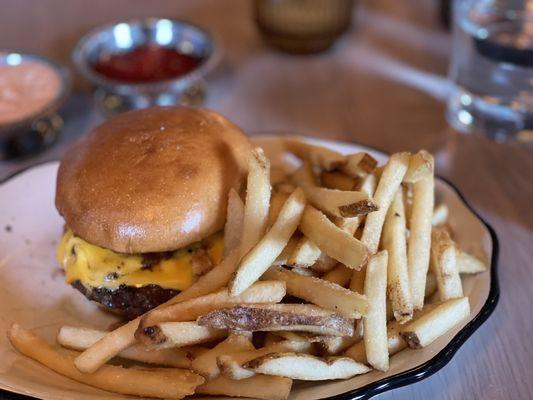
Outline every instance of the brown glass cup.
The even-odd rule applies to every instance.
[[[286,52],[303,54],[319,52],[327,49],[332,46],[336,39],[350,27],[354,0],[254,0],[254,7],[255,17],[258,28],[268,43]]]

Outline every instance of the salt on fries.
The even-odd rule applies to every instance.
[[[261,148],[254,149],[250,158],[245,202],[234,189],[228,195],[223,260],[189,287],[167,302],[110,332],[66,326],[60,329],[56,342],[67,349],[54,349],[32,333],[14,323],[7,335],[16,349],[62,375],[92,386],[117,393],[160,398],[178,399],[193,394],[244,397],[271,400],[286,400],[294,379],[311,381],[349,378],[373,369],[387,371],[394,362],[393,355],[405,349],[427,346],[463,322],[470,312],[469,300],[463,294],[461,276],[485,272],[488,268],[481,260],[457,247],[448,231],[450,212],[445,204],[434,205],[434,164],[432,156],[426,152],[393,154],[382,167],[367,152],[346,155],[298,140],[282,140],[283,148],[303,162],[294,172],[272,166]],[[106,363],[112,358],[125,359],[144,364],[142,368],[125,368]],[[289,304],[287,296],[296,297],[305,304]]]

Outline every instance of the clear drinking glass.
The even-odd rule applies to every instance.
[[[449,75],[454,84],[448,103],[447,112],[447,119],[452,126],[462,132],[475,132],[484,134],[498,141],[513,139],[527,141],[533,140],[533,0],[455,0],[454,5],[453,52]]]

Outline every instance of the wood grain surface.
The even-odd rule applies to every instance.
[[[359,2],[353,27],[334,49],[324,54],[304,57],[281,54],[265,46],[256,31],[248,1],[102,0],[2,0],[0,15],[0,47],[21,49],[43,53],[68,64],[70,50],[80,35],[96,25],[121,18],[150,15],[184,18],[200,24],[217,34],[224,49],[224,62],[210,80],[208,106],[221,112],[250,132],[279,130],[360,143],[389,151],[427,149],[436,155],[438,173],[452,181],[481,215],[496,229],[501,245],[500,268],[501,300],[494,314],[468,341],[445,368],[424,381],[380,395],[379,399],[531,399],[533,395],[533,321],[531,307],[533,292],[533,146],[515,143],[497,144],[482,137],[461,135],[448,129],[444,117],[444,103],[447,87],[444,79],[450,48],[450,36],[440,28],[434,7],[436,1],[403,1],[386,0]],[[86,93],[73,96],[65,111],[66,127],[64,136],[56,147],[31,160],[0,163],[0,179],[31,163],[58,157],[69,143],[101,119]],[[0,392],[0,398],[17,398]]]

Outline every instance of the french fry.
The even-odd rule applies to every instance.
[[[229,378],[233,380],[241,380],[249,378],[257,374],[255,372],[245,368],[233,359],[231,355],[222,355],[217,358],[217,362],[221,375]]]
[[[347,156],[347,160],[346,164],[341,167],[340,170],[349,176],[354,177],[359,177],[363,178],[374,171],[377,166],[377,160],[365,152],[362,152],[353,154]]]
[[[435,226],[439,226],[443,225],[447,222],[448,218],[449,210],[446,204],[442,203],[435,207],[433,212],[432,219],[432,225]]]
[[[341,167],[347,162],[346,156],[321,146],[312,145],[299,140],[287,139],[285,142],[285,148],[299,158],[307,161],[323,170],[332,171]]]
[[[229,357],[234,360],[237,364],[241,365],[249,361],[263,356],[268,354],[280,352],[310,353],[313,349],[312,343],[306,338],[305,340],[302,333],[294,333],[294,337],[300,337],[300,340],[285,340],[254,350],[236,352],[223,357]],[[282,334],[286,335],[291,332],[281,331]]]
[[[460,274],[473,274],[483,272],[487,270],[487,266],[482,261],[470,254],[460,250],[456,248],[456,261],[458,270]]]
[[[383,232],[383,247],[388,253],[387,292],[391,302],[394,318],[401,323],[404,323],[411,319],[413,314],[413,305],[411,297],[407,264],[406,243],[406,229],[405,212],[403,201],[402,191],[398,190],[390,207],[385,222]]]
[[[311,268],[306,267],[294,266],[290,268],[291,272],[301,275],[311,277],[318,277],[318,272]]]
[[[93,345],[78,355],[74,361],[76,368],[80,371],[86,373],[94,373],[109,360],[114,357],[127,348],[134,344],[136,340],[134,335],[140,320],[138,316],[137,318],[108,333]]]
[[[401,189],[405,211],[406,224],[407,230],[407,238],[409,237],[410,231],[410,225],[412,216],[413,198],[413,184],[407,183],[404,182],[401,186]]]
[[[366,262],[368,255],[368,251],[365,245],[346,232],[340,229],[336,226],[322,213],[313,207],[308,205],[305,208],[300,224],[300,230],[327,255],[353,269],[358,269]]]
[[[391,203],[400,185],[409,165],[409,153],[395,153],[389,159],[382,173],[373,198],[374,202],[378,206],[378,210],[367,215],[366,220],[361,239],[362,243],[366,245],[370,253],[375,253],[378,249],[379,244],[384,221]]]
[[[347,349],[344,353],[344,355],[352,359],[357,362],[364,364],[368,364],[368,362],[366,356],[365,345],[363,341],[359,341]]]
[[[295,265],[297,266],[308,267],[312,265],[317,261],[321,254],[321,250],[311,241],[305,236],[300,238],[293,251],[288,259],[288,265]]]
[[[240,246],[239,249],[230,252],[227,257],[222,260],[221,263],[216,266],[206,274],[202,276],[189,287],[167,302],[156,308],[158,308],[185,301],[211,293],[226,286],[237,268],[240,258]]]
[[[153,349],[161,349],[173,347],[180,347],[209,342],[227,336],[227,330],[216,329],[200,325],[195,322],[162,322],[144,329],[143,332],[151,344]]]
[[[427,278],[426,277],[425,297],[427,298],[435,293],[438,289],[437,279],[434,273],[430,272],[429,271]]]
[[[361,191],[365,193],[370,197],[373,197],[376,189],[377,183],[377,178],[375,174],[368,174],[363,178],[358,187],[357,190]]]
[[[208,349],[200,347],[178,348],[154,350],[150,350],[140,344],[135,344],[130,347],[122,351],[116,356],[121,358],[145,363],[163,366],[190,369],[192,359],[198,356]],[[105,336],[107,332],[86,328],[81,328],[69,326],[62,326],[59,331],[57,338],[57,342],[64,347],[75,350],[82,351],[88,348]]]
[[[342,264],[338,264],[337,266],[322,276],[322,279],[331,282],[340,286],[345,287],[350,283],[351,278],[354,271]]]
[[[263,342],[263,346],[268,346],[274,344],[274,343],[282,341],[283,339],[275,334],[275,332],[266,332],[265,337]]]
[[[433,156],[425,150],[422,150],[417,153],[410,156],[409,161],[409,165],[404,177],[403,180],[408,183],[414,183],[420,180],[420,179],[424,179],[433,174],[434,167],[434,163]]]
[[[266,158],[262,149],[257,148],[252,151],[249,163],[249,171],[247,181],[247,191],[245,203],[240,257],[244,256],[248,251],[254,247],[263,235],[267,226],[271,193],[270,174],[270,161]]]
[[[217,357],[222,355],[229,354],[234,352],[254,350],[254,347],[248,337],[244,335],[235,334],[231,334],[223,341],[213,348],[193,360],[191,366],[193,371],[201,375],[208,380],[211,380],[217,377],[221,373],[217,364]]]
[[[424,152],[422,157],[431,165],[424,164],[423,173],[419,173],[419,179],[413,185],[413,199],[411,217],[409,221],[410,234],[408,241],[408,266],[411,295],[414,309],[422,309],[424,302],[424,298],[425,282],[429,266],[431,242],[432,219],[434,203],[433,157]],[[410,157],[417,157],[420,153]]]
[[[296,189],[296,186],[293,184],[289,182],[283,182],[285,183],[280,183],[275,186],[275,191],[283,193],[289,195]]]
[[[250,369],[258,373],[269,375],[281,376],[293,379],[306,380],[312,381],[321,380],[346,379],[370,371],[368,367],[347,357],[333,357],[326,359],[318,358],[307,354],[289,353],[274,353],[250,361],[244,364],[244,368]]]
[[[432,310],[414,321],[403,328],[400,334],[411,348],[420,348],[428,345],[450,330],[466,318],[470,313],[470,307],[468,297],[461,297],[447,300],[440,304]]]
[[[353,236],[359,227],[362,221],[363,216],[358,216],[356,217],[346,218],[336,217],[332,217],[332,222],[340,229],[344,231]]]
[[[313,170],[313,167],[310,162],[304,161],[300,167],[292,174],[291,179],[294,185],[303,187],[306,186],[316,186],[318,182]]]
[[[180,399],[195,392],[195,388],[205,381],[202,377],[187,370],[174,368],[144,369],[123,368],[119,366],[105,365],[99,370],[92,374],[84,374],[77,370],[73,363],[74,357],[70,352],[57,350],[53,348],[43,340],[17,324],[13,324],[7,334],[11,343],[20,353],[42,364],[57,373],[79,382],[101,389],[123,394],[155,398],[174,399]]]
[[[271,267],[264,275],[265,279],[277,280],[285,282],[287,293],[329,310],[334,311],[347,318],[360,318],[361,314],[366,314],[368,307],[368,302],[364,295],[353,292],[338,285],[318,278],[302,276],[280,267]]]
[[[283,339],[286,339],[287,341],[304,342],[312,342],[312,337],[316,337],[317,336],[312,336],[312,334],[299,333],[291,331],[278,331],[276,332],[272,332],[272,334],[274,334],[278,336]]]
[[[186,301],[155,309],[145,314],[141,319],[135,336],[139,340],[151,345],[151,343],[144,334],[145,329],[158,323],[170,321],[177,322],[194,321],[200,316],[214,310],[231,306],[236,304],[247,303],[277,303],[281,301],[286,293],[285,285],[281,282],[272,282],[262,281],[253,285],[240,295],[234,297],[230,296],[227,288],[214,293],[199,297]]]
[[[389,322],[387,326],[387,331],[388,349],[389,357],[407,348],[408,347],[407,343],[400,334],[402,329],[404,325],[401,324],[394,320]]]
[[[303,188],[310,204],[324,212],[337,217],[354,217],[360,215],[365,215],[379,209],[375,203],[366,193],[357,191],[343,191],[334,189],[330,189],[316,186],[304,186]]]
[[[227,257],[228,254],[239,247],[242,235],[244,215],[244,205],[238,193],[232,188],[229,193],[228,198],[228,202],[226,220],[224,231],[224,257]]]
[[[397,322],[393,320],[388,323],[387,328],[387,339],[388,353],[389,357],[390,357],[408,347],[406,342],[403,339],[400,334],[400,330],[402,325]],[[365,347],[364,340],[355,344],[345,351],[344,355],[350,357],[356,361],[364,364],[368,364]]]
[[[457,265],[456,254],[456,247],[449,234],[446,230],[442,229],[434,228],[432,233],[431,252],[431,267],[437,278],[438,289],[441,302],[448,299],[462,297],[463,293],[462,284]]]
[[[366,272],[366,268],[365,268],[358,271],[354,270],[351,277],[349,289],[354,292],[363,294],[364,292],[364,285]]]
[[[327,188],[345,191],[354,191],[358,187],[360,182],[360,178],[354,178],[350,176],[338,171],[334,172],[322,171],[320,175],[321,185]]]
[[[229,287],[232,296],[236,296],[240,294],[260,278],[260,277],[276,259],[287,244],[299,224],[305,205],[305,197],[302,189],[296,189],[289,197],[281,210],[277,220],[269,231],[253,249],[244,257]]]
[[[320,255],[318,258],[315,263],[308,268],[309,269],[319,274],[323,274],[328,272],[334,268],[338,263],[337,261],[329,256],[323,252],[322,251]]]
[[[388,256],[387,251],[381,251],[370,258],[366,268],[365,285],[365,294],[368,300],[369,308],[368,313],[363,317],[364,331],[364,341],[367,360],[370,365],[376,369],[383,371],[387,371],[389,367],[389,360],[386,311],[387,274]]]
[[[346,337],[320,336],[315,338],[315,341],[318,345],[321,351],[321,353],[327,356],[334,356],[338,355],[348,348],[361,340],[361,336],[356,333],[352,336]]]
[[[290,194],[283,192],[279,191],[275,191],[272,196],[269,209],[268,223],[268,227],[272,226],[278,217],[282,207],[288,198]]]
[[[301,237],[297,235],[293,235],[283,250],[273,263],[273,265],[283,266],[288,265],[289,265],[289,258],[294,251]]]
[[[243,364],[253,359],[272,353],[288,351],[302,353],[310,353],[313,349],[312,343],[308,340],[304,340],[304,336],[298,336],[303,340],[293,341],[286,340],[268,345],[262,348],[255,350],[239,352],[227,355],[222,355],[217,358],[217,364],[222,374],[232,379],[240,380],[248,378],[255,375],[255,372],[242,367]],[[283,332],[287,334],[291,332]]]
[[[280,166],[276,166],[272,165],[270,169],[270,181],[272,186],[277,186],[275,185],[280,184],[287,183],[289,179],[289,177],[284,167]]]
[[[269,400],[287,400],[292,386],[292,379],[275,376],[257,375],[250,378],[241,380],[233,380],[224,376],[220,376],[197,387],[196,394],[219,395],[235,397],[242,397]]]
[[[265,305],[261,304],[240,306],[213,311],[197,319],[198,325],[219,330],[244,331],[269,331],[290,330],[337,336],[352,336],[354,331],[354,320],[309,304],[275,304]]]

